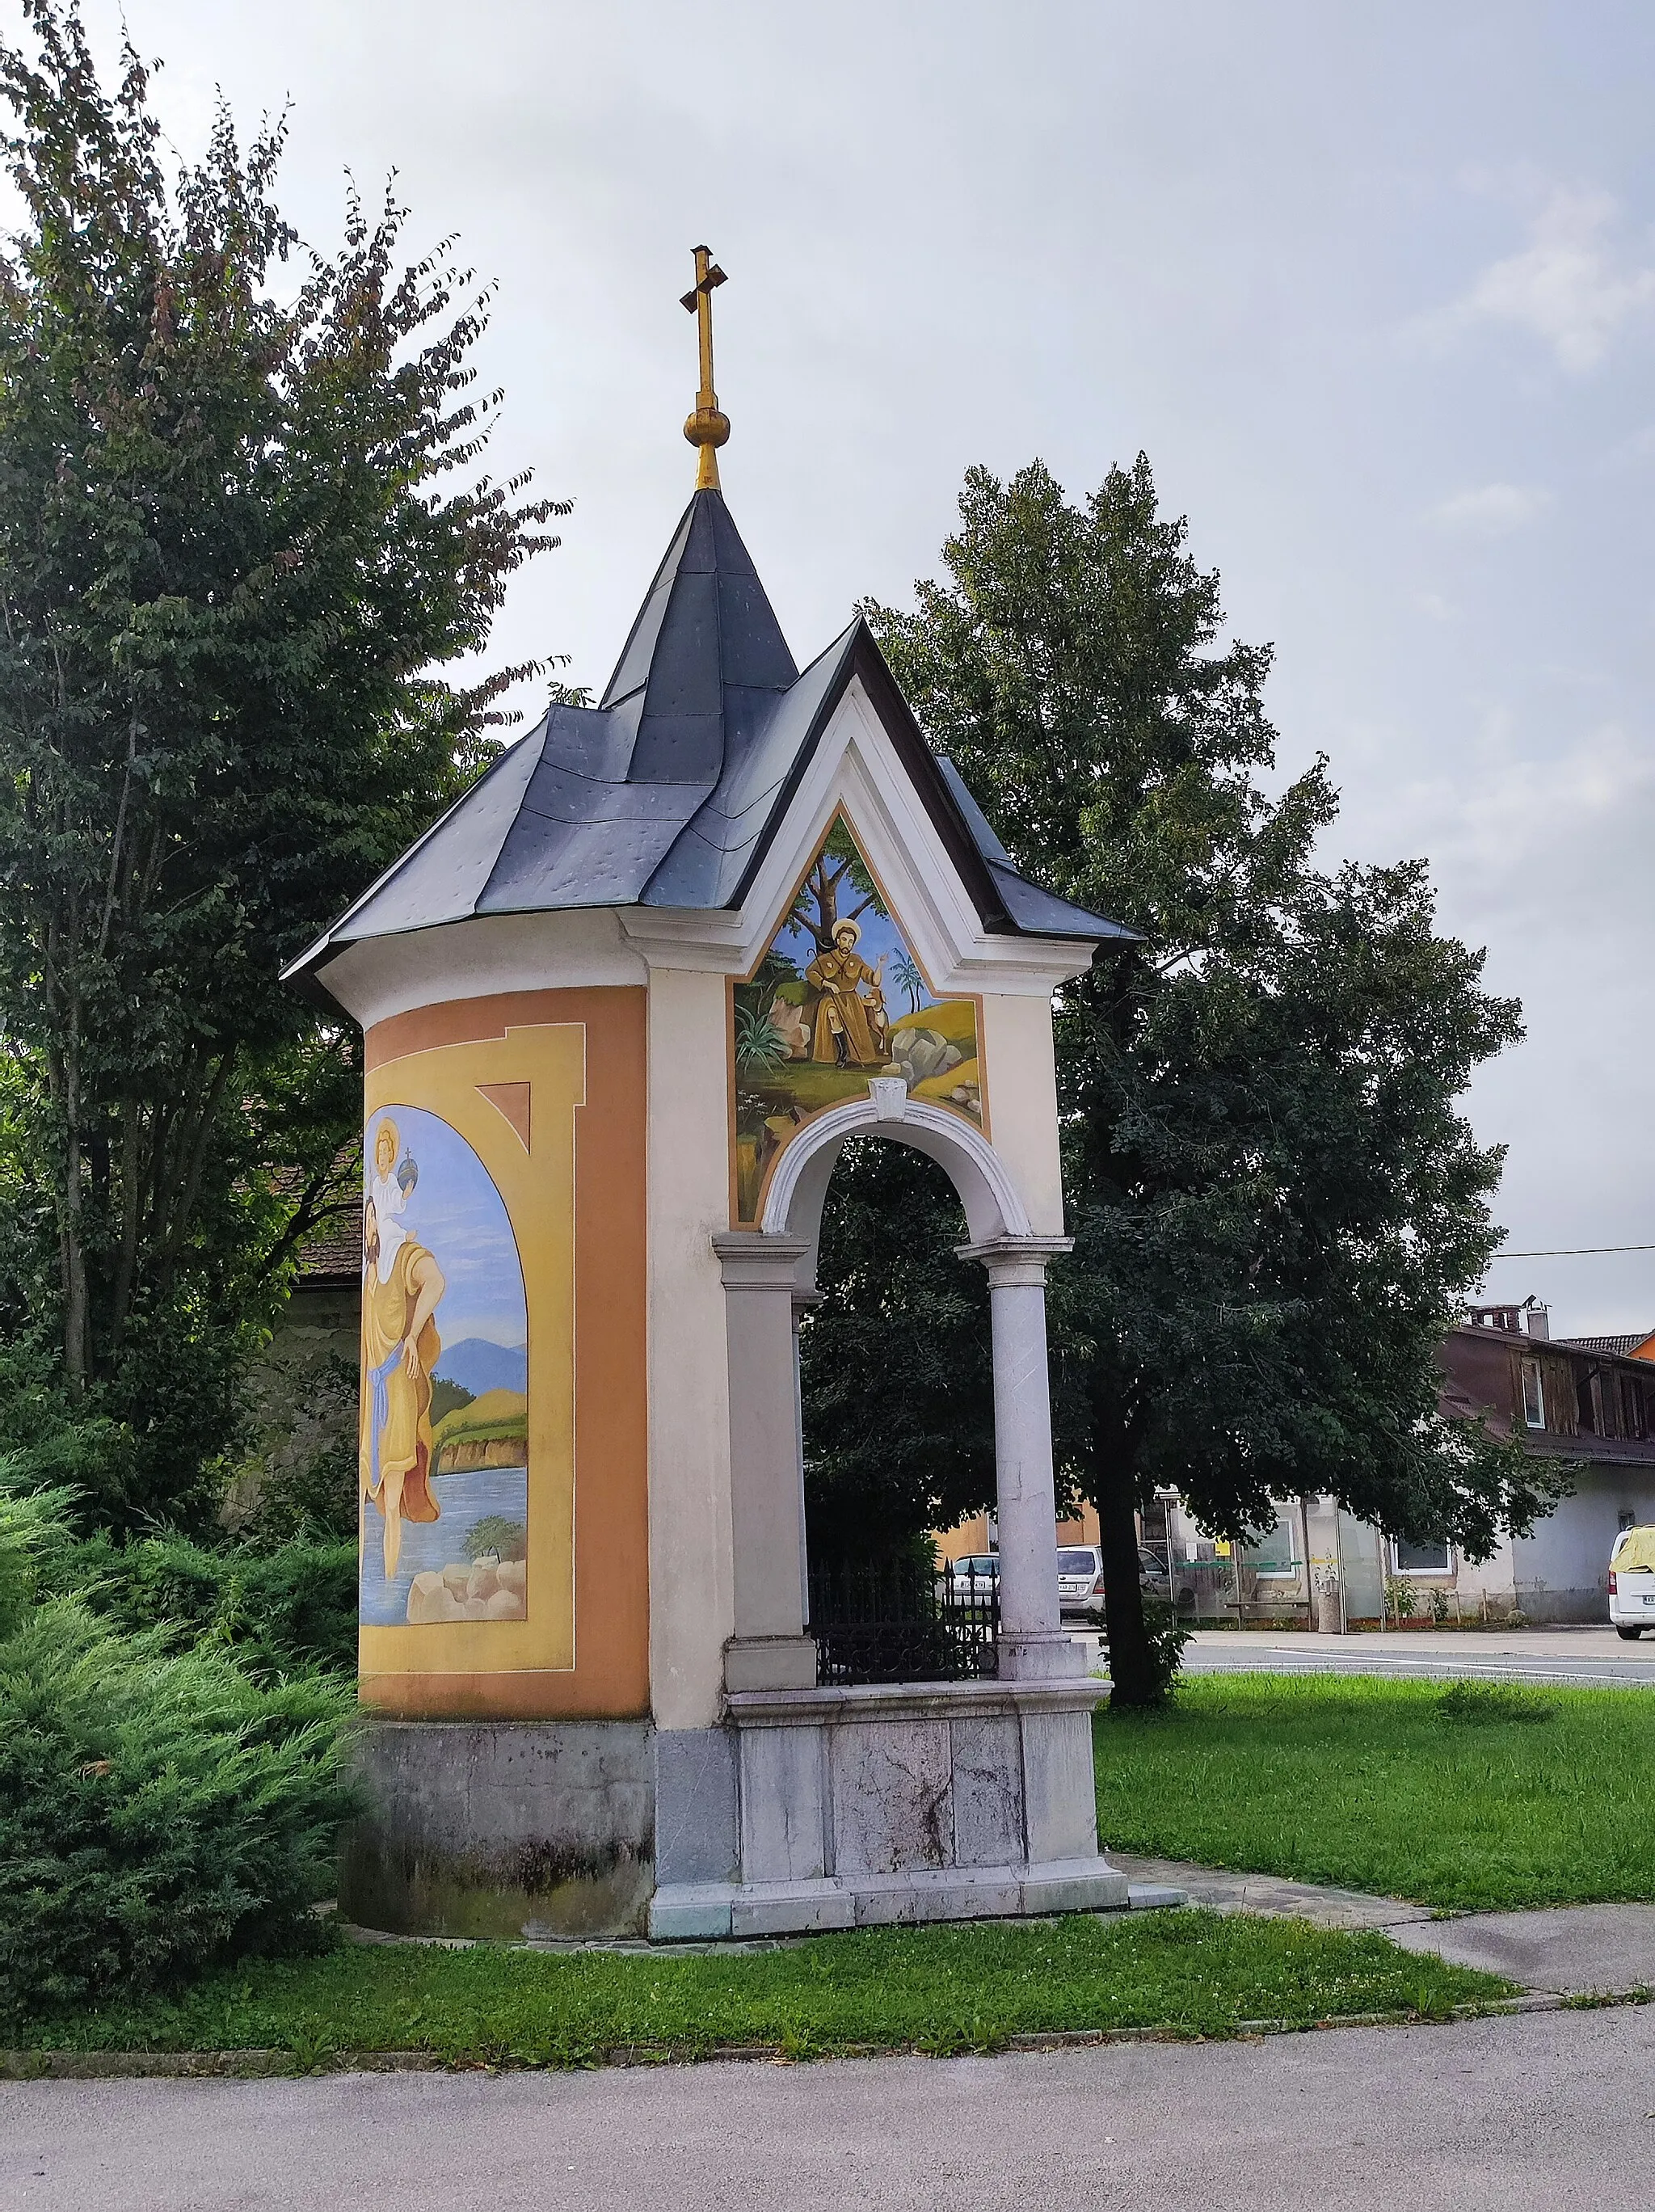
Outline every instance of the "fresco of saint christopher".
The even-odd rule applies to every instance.
[[[439,1505],[430,1489],[433,1443],[430,1413],[433,1372],[441,1351],[433,1315],[446,1285],[434,1256],[397,1219],[414,1177],[391,1182],[400,1139],[395,1123],[381,1120],[374,1137],[373,1184],[364,1208],[363,1363],[365,1372],[360,1440],[360,1470],[362,1494],[382,1516],[385,1573],[388,1580],[397,1573],[403,1520],[427,1523],[439,1518]],[[389,1218],[381,1220],[379,1200],[387,1195]]]
[[[866,1067],[882,1066],[888,1057],[888,1036],[882,988],[882,957],[878,969],[871,968],[855,951],[862,933],[856,921],[847,918],[836,922],[832,932],[834,950],[820,954],[805,970],[805,981],[819,993],[815,1009],[812,1058],[818,1062]]]

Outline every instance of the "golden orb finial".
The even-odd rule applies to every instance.
[[[712,261],[709,247],[703,245],[693,248],[696,283],[682,297],[681,305],[698,317],[700,381],[694,410],[684,422],[684,437],[699,450],[697,489],[719,489],[716,449],[727,442],[731,428],[728,417],[719,410],[714,386],[711,293],[727,280],[724,272]]]

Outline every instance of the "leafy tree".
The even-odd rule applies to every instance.
[[[239,1377],[303,1237],[348,1197],[361,1083],[350,1031],[320,1021],[277,984],[279,968],[458,793],[489,750],[499,691],[522,670],[456,685],[428,672],[482,647],[510,572],[542,545],[554,507],[478,472],[494,401],[471,388],[488,298],[442,246],[409,267],[400,264],[404,209],[348,198],[343,247],[332,258],[303,248],[272,198],[284,127],[265,127],[245,154],[221,106],[203,160],[165,176],[145,68],[129,45],[113,90],[100,83],[73,0],[21,0],[27,40],[0,46],[7,161],[27,219],[0,262],[0,990],[7,1054],[0,1085],[0,1326],[50,1348],[67,1395],[125,1426],[133,1446],[104,1508],[122,1519],[198,1500],[200,1468],[234,1432]]]
[[[1425,863],[1321,868],[1313,848],[1337,811],[1324,759],[1270,797],[1275,738],[1262,704],[1269,650],[1223,644],[1218,580],[1190,561],[1184,524],[1162,519],[1143,457],[1076,506],[1039,463],[1006,483],[971,471],[941,580],[919,584],[914,610],[864,609],[934,743],[957,762],[1021,866],[1062,893],[1142,933],[1059,994],[1056,1009],[1069,1221],[1076,1251],[1053,1276],[1057,1431],[1069,1474],[1100,1511],[1115,1698],[1151,1704],[1162,1693],[1141,1603],[1134,1514],[1158,1483],[1174,1482],[1204,1526],[1233,1537],[1272,1522],[1271,1495],[1325,1492],[1402,1536],[1452,1537],[1475,1558],[1549,1505],[1558,1483],[1476,1425],[1445,1420],[1437,1409],[1439,1343],[1499,1240],[1488,1210],[1502,1154],[1478,1145],[1454,1104],[1476,1066],[1520,1035],[1519,1008],[1482,988],[1482,956],[1436,933]]]
[[[812,1564],[854,1566],[888,1559],[927,1529],[948,1527],[992,1501],[994,1486],[992,1397],[987,1285],[980,1267],[962,1266],[952,1254],[967,1237],[962,1209],[944,1170],[923,1155],[876,1139],[847,1145],[830,1182],[823,1214],[818,1273],[821,1298],[800,1330],[808,1541]]]

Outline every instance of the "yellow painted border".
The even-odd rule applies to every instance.
[[[575,1110],[585,1103],[585,1028],[572,1023],[508,1028],[503,1038],[436,1047],[379,1063],[366,1077],[365,1118],[397,1105],[423,1109],[447,1122],[470,1145],[497,1186],[516,1237],[524,1275],[529,1328],[529,1540],[526,1620],[360,1627],[359,1667],[361,1675],[478,1674],[530,1669],[567,1672],[574,1667],[575,1337]],[[477,1085],[528,1082],[531,1151]]]

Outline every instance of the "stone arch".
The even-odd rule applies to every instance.
[[[928,1154],[947,1171],[963,1204],[970,1238],[958,1256],[984,1263],[989,1275],[993,1347],[1001,1609],[1000,1671],[1003,1676],[1062,1677],[1080,1665],[1058,1620],[1052,1449],[1045,1316],[1045,1266],[1068,1240],[1037,1235],[1005,1164],[981,1133],[961,1116],[908,1097],[901,1083],[875,1081],[870,1096],[824,1112],[790,1141],[773,1173],[758,1230],[716,1233],[726,1292],[731,1414],[735,1632],[725,1647],[727,1691],[805,1688],[815,1683],[815,1648],[808,1636],[802,1445],[797,1393],[797,1322],[813,1291],[821,1212],[832,1170],[846,1140],[858,1134],[881,1135]]]
[[[846,1141],[858,1134],[873,1134],[906,1145],[937,1160],[951,1179],[964,1208],[972,1246],[1031,1236],[1029,1216],[1005,1164],[981,1133],[961,1115],[918,1099],[876,1092],[872,1097],[847,1102],[814,1119],[789,1142],[772,1174],[760,1223],[761,1233],[803,1239],[814,1255],[827,1188]],[[903,1092],[900,1083],[892,1082],[891,1094]]]

